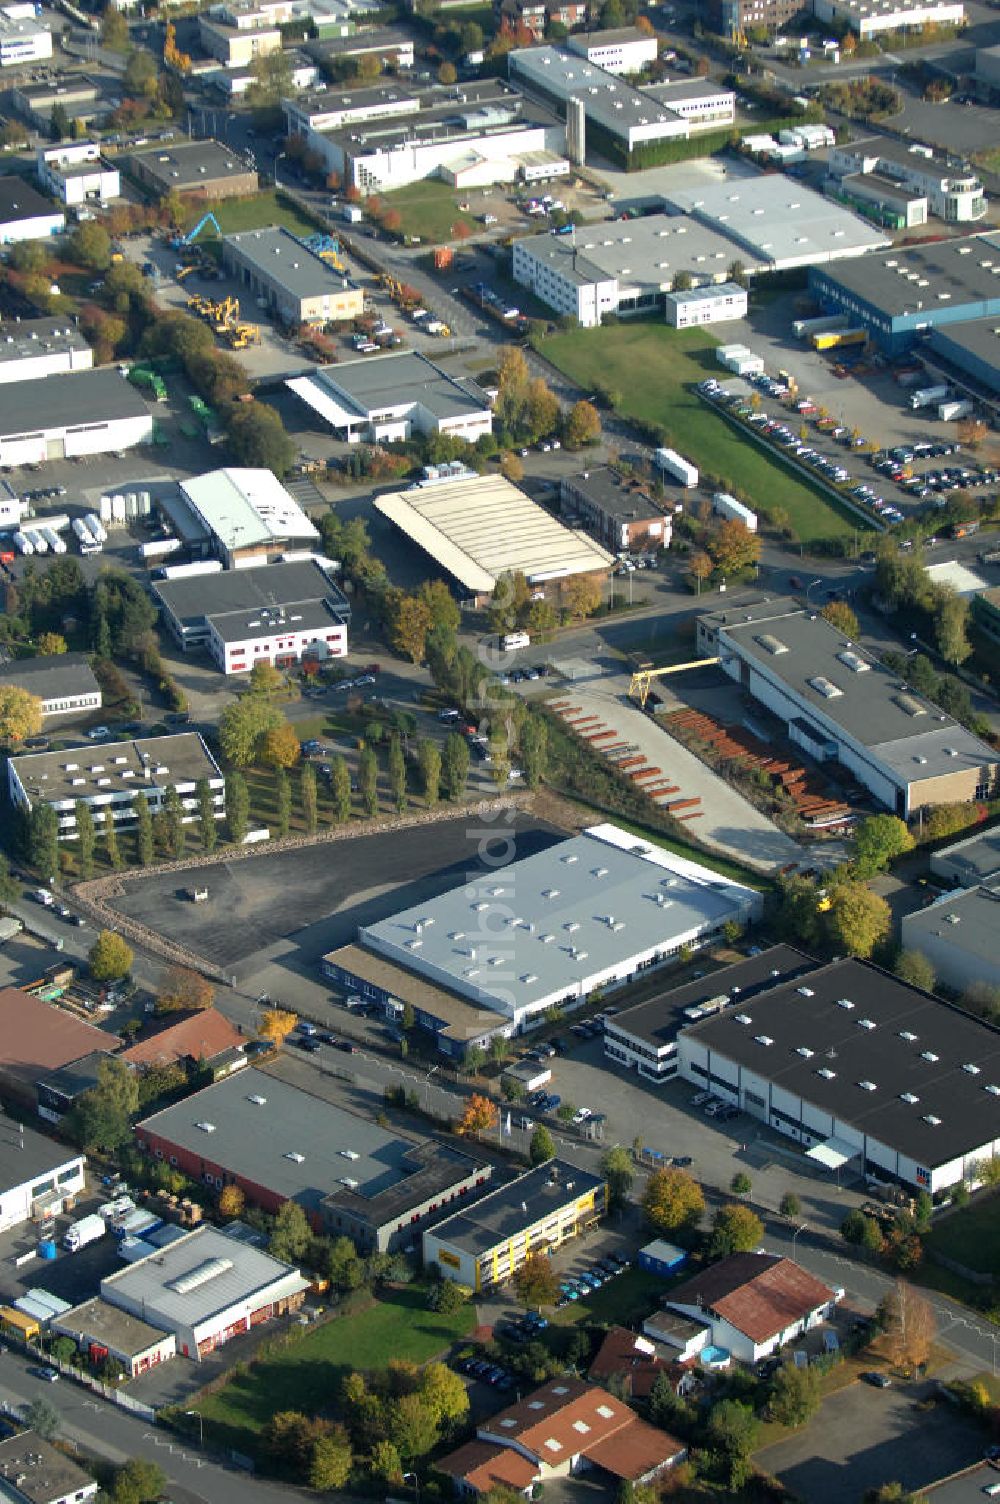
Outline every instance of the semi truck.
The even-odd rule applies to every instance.
[[[713,495],[713,510],[717,514],[733,520],[737,520],[744,524],[750,532],[756,533],[758,526],[758,519],[756,513],[728,493],[719,492]]]
[[[93,536],[95,541],[103,545],[107,540],[107,532],[101,520],[97,514],[93,512],[86,515],[84,519]]]
[[[916,410],[926,406],[943,402],[948,398],[950,390],[946,383],[929,387],[917,389],[910,393],[909,402],[911,410]]]
[[[938,407],[938,418],[943,421],[955,421],[970,416],[973,412],[973,404],[971,400],[960,399],[941,403]]]
[[[658,448],[654,454],[655,464],[687,489],[698,485],[699,475],[697,467],[673,450],[666,448]]]
[[[70,1225],[63,1238],[64,1248],[71,1253],[75,1253],[90,1243],[105,1235],[107,1228],[104,1220],[100,1215],[91,1214]]]

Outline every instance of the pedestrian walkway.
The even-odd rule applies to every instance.
[[[667,734],[628,698],[628,675],[613,675],[578,690],[572,684],[549,700],[550,707],[584,740],[615,763],[623,775],[642,787],[652,802],[691,823],[693,832],[708,847],[766,873],[804,860],[806,852],[726,782]]]

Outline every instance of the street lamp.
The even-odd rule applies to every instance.
[[[404,1483],[409,1483],[414,1487],[415,1499],[419,1504],[420,1491],[419,1478],[415,1472],[403,1472],[402,1477]]]
[[[807,1230],[808,1224],[802,1224],[794,1230],[792,1241],[792,1256],[794,1261],[796,1240],[800,1233]]]
[[[274,181],[274,186],[276,189],[280,186],[278,180],[277,171],[278,173],[278,162],[286,158],[287,154],[284,152],[279,152],[274,157],[272,170]]]
[[[807,608],[809,605],[809,598],[811,590],[822,583],[822,579],[819,576],[806,587],[805,597]]]
[[[204,1441],[203,1418],[200,1412],[196,1410],[186,1410],[185,1415],[189,1417],[197,1418],[199,1425],[199,1446],[203,1447]]]

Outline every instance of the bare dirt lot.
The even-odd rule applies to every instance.
[[[487,822],[473,808],[462,817],[437,824],[291,850],[271,852],[176,873],[153,874],[130,882],[116,906],[121,912],[237,975],[249,973],[261,951],[294,933],[301,936],[300,960],[307,964],[330,949],[354,939],[358,927],[456,886],[468,877],[541,850],[563,834],[554,827],[512,810]],[[194,906],[183,895],[191,885],[209,887],[209,901]]]

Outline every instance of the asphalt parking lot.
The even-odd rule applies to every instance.
[[[827,1398],[816,1418],[798,1434],[758,1453],[755,1460],[799,1497],[813,1504],[844,1504],[845,1500],[859,1499],[867,1489],[898,1480],[906,1490],[914,1490],[978,1461],[982,1454],[984,1434],[981,1428],[943,1401],[925,1411],[917,1408],[917,1402],[933,1385],[895,1384],[892,1388],[881,1391],[859,1381]]]
[[[488,844],[487,863],[506,841],[503,862],[533,854],[562,836],[555,828],[523,815],[489,826],[472,810],[464,817],[435,824],[432,840],[424,827],[249,857],[188,870],[182,875],[163,873],[128,881],[117,909],[237,975],[246,975],[266,948],[295,932],[298,962],[310,968],[325,951],[353,940],[358,926],[442,893],[485,869],[479,843]],[[195,906],[182,896],[189,884],[207,884],[210,900]]]

